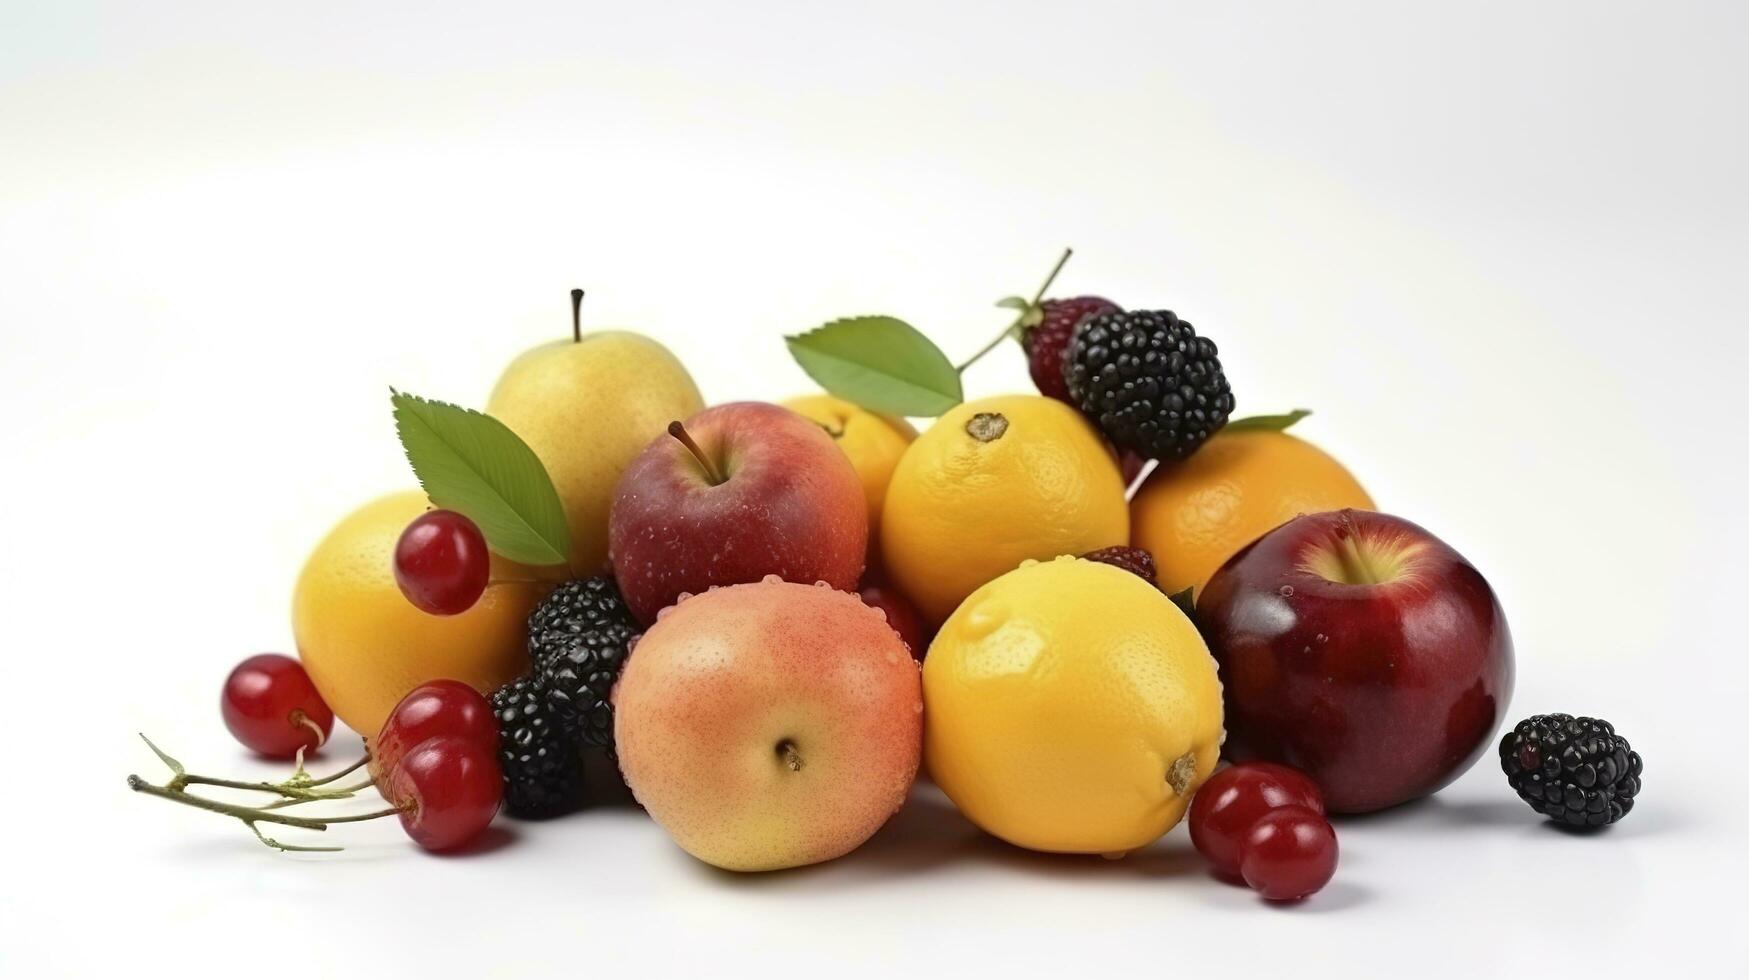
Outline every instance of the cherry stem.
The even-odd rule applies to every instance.
[[[314,748],[319,750],[325,743],[327,735],[318,724],[313,721],[302,709],[294,709],[290,716],[290,720],[294,725],[303,727],[310,731],[315,737],[316,741]],[[302,770],[302,762],[300,753],[299,769]]]
[[[584,290],[580,288],[572,288],[570,293],[573,317],[573,343],[581,343],[580,307],[584,297]]]
[[[327,829],[327,822],[322,820],[280,814],[262,809],[231,804],[191,794],[181,790],[149,783],[139,776],[130,774],[128,778],[128,785],[132,790],[245,821],[263,821],[319,831]]]
[[[355,785],[315,795],[285,798],[259,808],[265,810],[275,810],[321,800],[350,798],[360,791],[370,788],[374,785],[374,781],[368,780]]]
[[[329,784],[369,764],[371,757],[367,752],[365,756],[343,769],[329,776],[303,784],[305,789]]]
[[[1072,254],[1072,248],[1065,248],[1063,252],[1044,281],[1039,287],[1027,309],[1020,311],[1012,323],[976,353],[956,367],[956,372],[963,374],[968,368],[1017,332],[1023,325],[1028,315],[1038,307],[1044,296]]]
[[[726,480],[713,463],[687,432],[681,422],[677,420],[671,422],[668,428],[668,434],[683,444],[701,465],[710,484],[714,486],[722,485]]]

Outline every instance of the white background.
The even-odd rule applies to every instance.
[[[1746,854],[1743,838],[1744,559],[1744,297],[1749,290],[1749,13],[1734,3],[476,4],[6,3],[0,6],[0,375],[5,799],[0,811],[0,972],[8,976],[323,972],[380,976],[951,974],[1503,975],[1508,967],[1624,975],[1685,965],[1728,971]],[[1242,413],[1315,408],[1302,432],[1348,462],[1385,508],[1425,524],[1470,556],[1499,590],[1518,640],[1520,679],[1511,717],[1556,709],[1610,717],[1647,757],[1646,791],[1632,817],[1597,839],[1553,833],[1512,797],[1491,758],[1433,801],[1341,825],[1338,880],[1302,907],[1275,909],[1204,876],[1182,829],[1124,864],[1026,854],[981,837],[928,791],[860,852],[827,867],[738,878],[697,865],[623,804],[540,826],[503,821],[487,853],[443,860],[418,853],[392,826],[353,828],[342,856],[277,856],[229,823],[131,796],[122,777],[155,766],[132,732],[145,729],[198,769],[267,774],[225,735],[215,705],[223,673],[246,653],[289,647],[288,595],[304,554],[341,514],[411,479],[391,432],[387,386],[477,404],[514,353],[567,331],[565,289],[586,286],[590,324],[638,328],[675,348],[711,400],[784,397],[808,388],[778,338],[838,315],[902,314],[961,357],[1003,325],[995,298],[1030,290],[1065,243],[1078,248],[1060,288],[1176,310],[1219,341]],[[1026,389],[1021,356],[1008,348],[967,374],[974,395]]]

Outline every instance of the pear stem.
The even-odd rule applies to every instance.
[[[584,297],[584,290],[580,288],[572,288],[570,292],[573,316],[573,343],[581,343],[581,338],[580,306]]]
[[[1027,309],[1020,311],[1010,325],[977,352],[956,367],[956,372],[963,374],[967,369],[1018,331],[1022,326],[1029,313],[1038,307],[1044,296],[1074,251],[1066,247],[1047,277],[1039,287]]]
[[[670,422],[668,433],[682,444],[695,458],[703,469],[710,484],[714,486],[721,485],[727,481],[708,456],[691,437],[679,420]]]
[[[803,767],[803,761],[794,743],[788,739],[784,739],[777,746],[778,755],[788,769],[793,772],[799,772]]]

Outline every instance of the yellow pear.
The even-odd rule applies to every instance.
[[[490,396],[486,412],[506,424],[532,448],[547,470],[564,505],[571,539],[571,570],[581,577],[606,570],[608,516],[615,486],[624,468],[673,421],[686,419],[704,408],[696,385],[680,361],[660,343],[637,333],[616,330],[582,333],[577,308],[582,293],[573,290],[573,337],[528,350],[509,365]]]

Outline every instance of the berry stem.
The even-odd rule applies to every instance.
[[[573,317],[573,343],[581,343],[580,307],[584,297],[584,290],[580,288],[572,288],[570,293]]]
[[[977,352],[956,367],[956,371],[962,374],[971,366],[1010,337],[1016,336],[1030,314],[1038,307],[1046,293],[1072,254],[1072,248],[1065,248],[1063,252],[1044,281],[1039,287],[1027,308],[1018,313],[1012,323]]]
[[[713,486],[721,485],[726,481],[709,457],[695,442],[679,420],[671,422],[668,428],[668,434],[683,444],[699,463],[703,469],[709,482]]]

